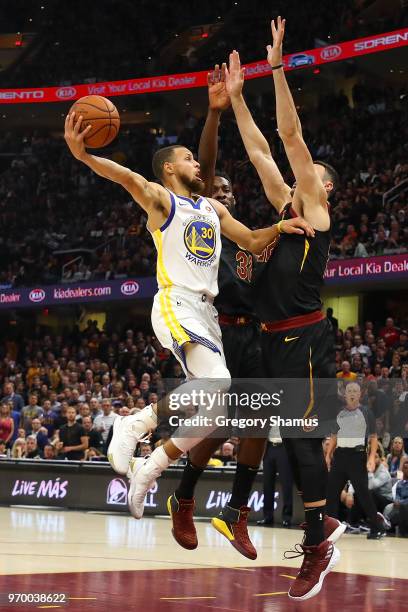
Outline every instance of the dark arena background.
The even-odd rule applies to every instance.
[[[167,505],[187,461],[184,455],[164,473],[145,498],[145,517],[139,522],[128,513],[128,478],[113,471],[106,456],[114,419],[136,414],[166,392],[166,380],[185,378],[178,362],[154,335],[150,315],[156,284],[156,252],[144,212],[121,186],[101,178],[72,156],[64,139],[64,119],[75,101],[90,94],[109,98],[120,114],[120,130],[110,145],[90,152],[126,166],[153,182],[151,159],[158,148],[181,143],[196,155],[208,108],[207,74],[236,48],[246,69],[243,93],[248,106],[289,186],[294,180],[277,127],[274,85],[265,47],[272,42],[270,20],[281,14],[287,19],[282,62],[311,156],[335,166],[341,180],[330,202],[331,244],[321,297],[331,328],[338,382],[356,381],[369,394],[382,394],[382,409],[373,410],[382,468],[369,476],[370,491],[379,511],[393,517],[382,539],[366,539],[370,528],[349,483],[343,490],[338,517],[348,527],[338,546],[341,559],[307,609],[323,612],[336,608],[351,611],[407,610],[408,454],[408,3],[403,0],[299,0],[117,1],[0,0],[0,611],[63,608],[68,612],[102,610],[271,612],[301,609],[287,594],[299,570],[300,558],[284,558],[284,552],[303,540],[299,525],[304,519],[301,499],[293,487],[293,509],[285,518],[283,491],[286,475],[263,460],[249,496],[249,534],[259,556],[253,562],[241,555],[209,522],[228,503],[241,442],[236,432],[213,455],[197,487],[195,511],[199,547],[185,551],[173,539]],[[217,168],[230,177],[236,201],[236,217],[253,230],[278,222],[244,146],[231,107],[219,114]],[[70,407],[89,442],[84,451],[65,452],[61,436]],[[165,419],[147,441],[137,446],[137,455],[146,456],[170,437],[171,429]],[[270,433],[267,450],[281,450],[281,440]],[[381,485],[371,484],[381,470]]]

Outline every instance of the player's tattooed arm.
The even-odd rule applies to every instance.
[[[220,120],[222,112],[228,108],[231,102],[225,86],[225,73],[226,65],[224,62],[221,67],[216,63],[214,70],[207,75],[209,103],[208,112],[201,136],[199,145],[198,156],[200,164],[200,171],[201,177],[205,184],[205,190],[204,195],[208,196],[212,196],[214,178],[218,152],[218,136]]]
[[[273,158],[269,144],[256,124],[247,106],[242,93],[244,81],[244,70],[241,66],[239,54],[234,50],[229,57],[229,67],[226,71],[226,84],[239,130],[247,153],[259,176],[268,199],[275,209],[279,212],[286,203],[290,201],[290,188],[285,182]]]
[[[81,132],[80,130],[82,121],[80,116],[74,125],[74,112],[66,117],[65,124],[65,132],[64,137],[71,152],[75,158],[84,163],[89,167],[97,174],[102,177],[122,185],[132,196],[135,201],[148,213],[160,217],[154,225],[160,224],[166,217],[170,211],[171,204],[169,194],[161,185],[147,181],[144,177],[121,165],[108,159],[92,155],[86,152],[84,140],[89,130],[89,126]]]
[[[288,220],[283,220],[276,224],[267,228],[252,230],[234,218],[225,207],[216,200],[210,199],[220,219],[221,230],[222,234],[240,246],[256,255],[260,255],[265,248],[274,241],[279,234],[284,233],[306,235],[310,237],[314,237],[315,233],[311,225],[305,221],[302,217],[298,217]]]
[[[316,171],[311,155],[303,138],[300,122],[294,101],[286,79],[282,64],[282,46],[285,29],[285,19],[278,17],[276,23],[273,19],[271,23],[273,45],[267,45],[268,56],[267,61],[274,68],[273,75],[275,88],[277,121],[279,135],[283,142],[286,153],[296,179],[296,183],[303,201],[322,204],[326,206],[327,196],[323,183]]]

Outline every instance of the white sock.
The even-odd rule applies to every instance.
[[[153,409],[153,404],[149,404],[151,405],[147,406],[138,413],[136,413],[137,420],[141,420],[146,426],[148,430],[153,430],[157,428],[158,423],[157,416]]]
[[[158,446],[153,452],[150,457],[150,461],[154,463],[163,471],[169,467],[175,460],[170,459],[162,446]]]

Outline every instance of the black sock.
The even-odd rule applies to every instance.
[[[258,468],[254,468],[243,464],[237,463],[236,473],[234,479],[231,498],[227,505],[235,509],[239,509],[242,506],[247,506],[252,487],[258,471]]]
[[[204,470],[204,468],[196,467],[188,459],[188,462],[184,469],[180,483],[178,488],[176,489],[175,494],[178,500],[183,499],[193,499],[195,487],[200,477]]]
[[[309,546],[318,545],[325,540],[324,531],[324,524],[325,506],[321,506],[317,507],[311,507],[305,508],[305,512],[306,528],[305,533],[306,535],[304,545]]]

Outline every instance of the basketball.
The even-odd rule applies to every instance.
[[[120,119],[118,111],[113,103],[107,98],[97,95],[90,95],[81,98],[72,106],[69,112],[76,111],[75,122],[81,115],[83,118],[81,129],[82,131],[91,124],[92,128],[84,141],[87,148],[101,148],[107,146],[114,140],[118,133],[120,125]]]

